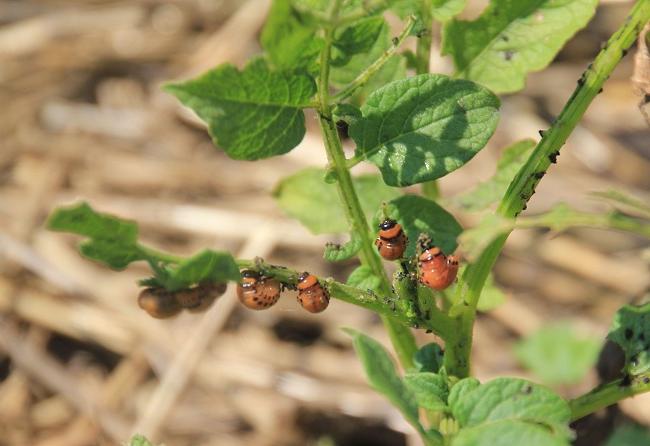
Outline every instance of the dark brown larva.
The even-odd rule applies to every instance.
[[[324,311],[328,306],[330,298],[326,289],[321,285],[316,277],[304,271],[299,277],[297,286],[298,290],[298,295],[297,300],[303,308],[312,313],[318,313]]]
[[[162,288],[154,287],[143,289],[138,298],[138,305],[148,313],[152,317],[160,319],[168,318],[174,316],[180,312],[182,308],[172,293],[169,292]]]
[[[227,287],[227,283],[209,283],[202,283],[191,289],[197,297],[193,298],[191,306],[186,306],[181,303],[182,306],[190,312],[195,313],[206,311],[215,301],[219,297],[223,295]]]
[[[272,278],[262,277],[256,271],[250,270],[246,270],[242,272],[242,278],[237,288],[237,294],[241,303],[248,308],[255,310],[260,310],[268,308],[275,304],[280,299],[281,286],[280,282]]]
[[[379,230],[378,235],[375,241],[375,244],[381,256],[387,260],[396,260],[402,257],[406,248],[407,243],[407,239],[402,229],[401,225],[394,220],[390,219],[385,219],[379,226]]]

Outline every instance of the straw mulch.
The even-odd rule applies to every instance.
[[[244,311],[233,297],[233,287],[206,315],[184,315],[169,321],[152,320],[136,306],[137,284],[147,270],[136,266],[118,274],[80,258],[75,249],[76,238],[43,230],[44,218],[57,205],[84,198],[99,210],[138,220],[145,243],[185,255],[205,247],[230,250],[241,257],[260,256],[288,266],[343,278],[355,265],[332,266],[321,259],[323,244],[333,238],[313,236],[279,211],[269,193],[280,178],[307,166],[326,163],[314,119],[305,142],[287,156],[253,163],[231,161],[212,146],[204,130],[158,87],[165,80],[190,76],[225,61],[240,64],[258,50],[257,37],[268,7],[268,0],[93,0],[11,1],[0,1],[0,238],[0,445],[60,446],[121,444],[136,430],[168,445],[418,445],[408,426],[388,403],[369,389],[341,326],[358,327],[387,343],[376,316],[338,301],[320,316],[302,312],[291,293],[269,312]],[[537,230],[515,232],[496,268],[496,278],[509,297],[506,304],[478,320],[474,367],[481,380],[500,375],[529,376],[512,357],[512,343],[549,321],[570,320],[582,331],[602,338],[616,308],[643,296],[649,285],[647,242],[627,234],[581,229],[555,235]],[[650,135],[631,84],[632,57],[627,58],[607,83],[532,200],[528,212],[539,212],[561,200],[583,209],[599,208],[586,192],[616,188],[650,198]],[[522,137],[535,137],[557,114],[600,44],[624,18],[630,1],[604,1],[594,22],[571,43],[549,69],[530,77],[526,92],[504,98],[501,125],[489,146],[471,164],[441,181],[444,195],[460,191],[491,175],[500,148]],[[650,397],[638,397],[622,405],[625,416],[650,424]],[[595,371],[578,386],[559,390],[568,397],[579,394],[597,383]],[[435,71],[449,71],[449,61],[434,59]],[[468,216],[457,215],[467,225],[475,223]]]

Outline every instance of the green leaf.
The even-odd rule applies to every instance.
[[[608,339],[618,344],[624,350],[626,361],[624,372],[633,376],[650,371],[650,302],[640,306],[625,305],[615,314],[613,324],[608,335]]]
[[[217,282],[238,281],[240,277],[239,269],[234,259],[230,253],[207,250],[203,250],[197,254],[183,261],[170,270],[169,278],[166,284],[166,288],[172,291],[189,287],[189,286],[203,282]]]
[[[263,60],[255,59],[241,71],[229,64],[224,64],[192,80],[176,84],[166,84],[165,90],[175,95],[181,102],[195,111],[201,119],[205,121],[215,144],[221,147],[232,159],[256,160],[286,153],[299,144],[305,133],[305,121],[303,109],[310,106],[310,100],[317,90],[312,78],[305,74],[289,72],[271,72]]]
[[[351,82],[361,73],[381,56],[392,45],[389,26],[383,23],[379,34],[371,48],[364,52],[352,55],[344,65],[331,67],[330,76],[330,81],[332,85],[338,88],[342,88]],[[364,86],[353,96],[352,102],[356,104],[361,103],[372,92],[384,85],[392,81],[406,77],[406,66],[404,57],[399,54],[395,54],[390,58],[378,72],[371,76]]]
[[[317,35],[318,25],[311,22],[292,7],[290,0],[274,0],[264,27],[261,34],[261,44],[267,55],[273,67],[282,70],[290,70],[305,68],[310,72],[315,71],[317,65],[316,60],[322,48],[323,40]]]
[[[441,22],[445,22],[451,19],[455,16],[459,14],[465,7],[467,0],[432,0],[432,10],[431,10],[433,18]]]
[[[467,0],[398,0],[393,2],[393,6],[391,8],[402,18],[412,14],[417,16],[421,16],[421,10],[423,2],[431,4],[430,11],[432,17],[439,22],[446,22],[461,12],[465,7]]]
[[[484,215],[478,225],[470,229],[465,230],[459,237],[459,241],[465,258],[472,262],[475,261],[488,245],[500,234],[508,231],[512,229],[514,224],[511,220],[504,218],[497,214],[488,214]]]
[[[80,244],[79,249],[83,256],[98,261],[115,270],[122,270],[132,262],[149,258],[137,245],[138,227],[135,222],[118,218],[109,214],[95,212],[85,201],[71,206],[59,208],[52,213],[46,224],[49,229],[55,231],[68,232],[88,237],[90,239]]]
[[[631,195],[629,195],[617,190],[609,190],[601,192],[595,192],[590,195],[607,201],[622,211],[628,213],[644,218],[650,218],[650,205],[641,199]]]
[[[85,201],[68,207],[61,207],[55,210],[49,218],[46,224],[49,230],[73,233],[91,238],[106,240],[118,240],[122,242],[131,244],[136,242],[138,237],[138,228],[137,223],[129,220],[122,219],[106,213],[96,213]]]
[[[533,140],[527,139],[515,143],[505,149],[504,150],[497,165],[497,170],[494,176],[488,180],[479,184],[472,189],[453,198],[451,201],[469,211],[476,211],[483,210],[491,205],[499,202],[503,197],[510,183],[519,170],[523,165],[537,143]]]
[[[370,385],[378,392],[385,396],[393,405],[399,409],[408,422],[415,426],[420,426],[418,418],[418,409],[414,395],[410,391],[404,384],[397,374],[394,363],[389,354],[383,346],[375,340],[358,331],[350,329],[343,329],[353,338],[353,345],[367,376]]]
[[[461,387],[462,394],[453,392],[464,380],[456,384],[452,389],[448,402],[455,419],[460,425],[461,429],[452,439],[451,446],[509,446],[523,444],[530,446],[569,446],[570,432],[568,425],[570,418],[570,410],[568,404],[562,398],[546,388],[521,379],[511,378],[499,378],[478,386],[474,383]]]
[[[360,238],[353,238],[343,245],[328,243],[325,248],[324,259],[330,262],[338,262],[350,259],[361,249],[362,242]]]
[[[428,372],[408,373],[404,378],[404,382],[415,396],[419,407],[429,410],[438,411],[446,409],[446,402],[449,391],[446,379],[440,375]]]
[[[386,26],[384,19],[380,16],[371,16],[355,22],[348,26],[337,29],[334,35],[331,62],[332,66],[342,66],[349,62],[351,57],[357,54],[361,54],[366,53],[371,50],[381,35],[383,30]]]
[[[115,270],[123,270],[131,263],[140,260],[147,260],[148,256],[135,244],[130,244],[126,243],[121,240],[94,239],[83,242],[79,245],[79,250],[81,254],[87,258],[101,262]]]
[[[377,14],[383,11],[387,6],[385,0],[348,0],[343,2],[342,3],[339,12],[339,19],[343,19],[347,16],[352,15],[357,15],[364,12],[367,15]],[[293,0],[292,2],[297,9],[304,12],[317,12],[323,14],[327,12],[331,5],[331,0]]]
[[[404,195],[391,201],[386,205],[385,210],[381,210],[375,217],[375,224],[378,225],[385,211],[387,216],[398,221],[402,227],[409,241],[405,256],[409,257],[415,254],[416,242],[420,234],[424,233],[429,235],[434,245],[438,247],[447,254],[453,253],[457,246],[457,238],[463,230],[454,217],[436,203],[420,196],[412,195]]]
[[[357,144],[356,155],[366,158],[379,168],[386,184],[393,186],[405,186],[439,178],[465,164],[487,143],[497,126],[499,101],[490,91],[469,81],[452,79],[444,75],[425,74],[392,82],[372,93],[362,108],[363,117],[350,125],[350,135]]]
[[[371,268],[363,265],[356,268],[349,276],[347,280],[347,285],[353,286],[362,290],[371,290],[375,292],[379,289],[381,283],[380,278],[373,274]]]
[[[292,217],[297,219],[314,234],[345,232],[349,229],[343,208],[335,185],[326,183],[323,179],[325,174],[325,170],[314,168],[308,168],[282,180],[276,187],[273,194],[282,210]],[[363,209],[367,216],[372,216],[381,203],[396,197],[400,195],[400,190],[385,186],[378,175],[362,175],[353,179]]]
[[[588,371],[596,363],[601,344],[598,340],[578,335],[568,324],[555,324],[540,329],[519,342],[515,347],[515,354],[519,361],[545,383],[551,385],[560,385],[575,384],[581,381]]]
[[[480,382],[475,378],[470,377],[461,380],[454,384],[450,391],[447,402],[450,407],[457,405],[461,401],[462,401],[465,395],[468,394],[480,386]]]
[[[147,440],[145,436],[139,435],[134,435],[131,439],[129,443],[129,446],[153,446],[153,444]]]
[[[443,355],[444,353],[441,347],[435,343],[428,343],[421,347],[414,355],[414,362],[416,371],[421,372],[427,372],[438,373],[443,363]]]
[[[587,24],[595,11],[598,0],[493,0],[480,17],[473,21],[453,20],[447,23],[443,32],[443,54],[448,54],[452,56],[459,77],[470,79],[487,87],[498,93],[512,92],[522,89],[528,72],[541,70],[549,64],[568,39]]]
[[[625,424],[618,427],[605,443],[605,446],[637,446],[650,444],[650,431],[646,428],[642,426],[631,424]]]
[[[478,311],[487,312],[496,308],[503,304],[506,298],[502,290],[495,284],[493,275],[491,272],[487,278],[481,293],[477,307]],[[458,275],[462,277],[460,270]]]

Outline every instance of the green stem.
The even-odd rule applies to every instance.
[[[338,103],[353,95],[357,90],[367,83],[370,78],[382,68],[385,64],[397,51],[404,41],[409,35],[415,23],[415,18],[412,16],[408,18],[404,28],[398,37],[395,38],[390,48],[386,50],[383,54],[362,72],[350,83],[344,88],[332,97],[332,102]]]
[[[650,391],[650,376],[647,374],[634,377],[629,385],[623,385],[623,381],[619,380],[602,385],[579,397],[569,401],[569,406],[571,410],[571,422],[575,421],[599,410],[616,403],[623,399]]]
[[[580,79],[577,87],[560,114],[549,130],[543,133],[543,137],[529,158],[512,181],[498,209],[498,213],[507,218],[515,218],[523,209],[533,194],[538,183],[552,162],[554,162],[560,150],[591,102],[601,90],[603,84],[617,65],[627,50],[635,41],[637,36],[650,17],[650,0],[638,0],[632,10],[630,15],[621,28],[615,32]],[[485,281],[508,237],[509,232],[492,241],[474,264],[468,266],[461,280],[460,293],[467,308],[458,318],[457,340],[446,345],[445,367],[450,374],[460,377],[469,376],[473,326],[476,314],[476,307]]]
[[[320,98],[319,121],[324,138],[325,147],[330,165],[336,174],[338,191],[342,201],[351,230],[361,241],[361,250],[359,256],[362,264],[369,268],[380,280],[380,292],[386,296],[392,296],[391,286],[380,259],[376,252],[367,221],[362,209],[349,171],[346,165],[345,155],[333,120],[329,96],[329,78],[331,50],[334,28],[329,26],[325,31],[324,42],[320,57],[320,75],[318,80],[319,100]],[[389,316],[382,315],[382,319],[401,363],[406,368],[411,368],[413,364],[413,356],[417,349],[414,337],[409,328]],[[332,5],[330,17],[335,18],[341,1],[334,1]]]
[[[415,65],[416,74],[425,74],[430,72],[430,66],[432,39],[433,34],[432,25],[432,19],[430,11],[430,2],[425,0],[421,2],[421,17],[423,22],[429,25],[425,32],[418,37],[416,48],[416,67]],[[422,183],[422,195],[432,200],[437,200],[441,197],[437,181],[433,180]]]
[[[171,254],[151,248],[141,244],[137,244],[138,249],[148,257],[152,259],[161,260],[165,262],[178,264],[185,259],[182,257]]]

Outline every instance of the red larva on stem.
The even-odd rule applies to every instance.
[[[385,219],[379,226],[379,231],[375,243],[380,254],[385,260],[396,260],[402,257],[406,248],[407,243],[407,239],[402,229],[401,225],[394,220],[390,219]]]
[[[243,305],[250,309],[257,310],[261,310],[269,308],[279,300],[281,291],[281,284],[277,280],[260,276],[258,272],[251,270],[244,270],[242,273],[242,278],[237,287],[237,294],[240,301]]]
[[[298,291],[298,301],[303,308],[312,313],[318,313],[323,311],[327,308],[330,299],[329,294],[325,288],[321,285],[316,277],[308,272],[304,272],[299,276],[297,285]]]
[[[459,266],[458,257],[454,255],[445,256],[440,249],[435,246],[424,251],[419,257],[419,281],[426,286],[435,290],[444,290],[452,284],[456,277]]]

